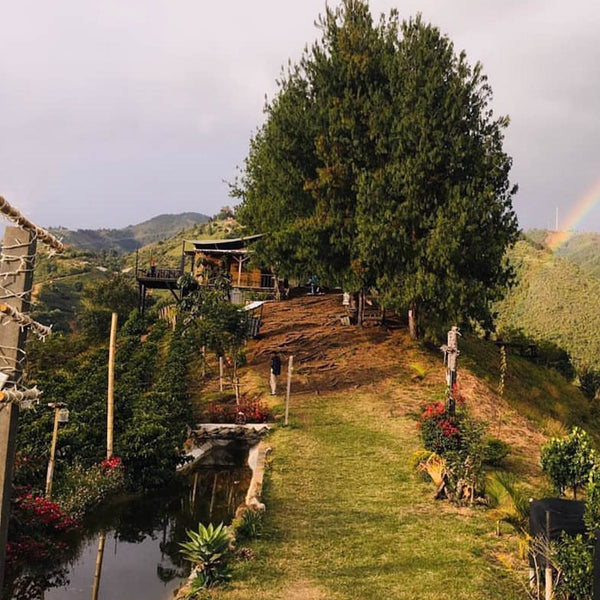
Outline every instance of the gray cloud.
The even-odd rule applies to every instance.
[[[320,36],[313,23],[326,4],[322,1],[233,0],[217,3],[177,0],[86,1],[0,0],[0,193],[41,224],[75,227],[123,226],[161,213],[194,210],[211,214],[230,201],[223,180],[232,180],[246,153],[250,136],[261,122],[265,93],[272,97],[281,66],[300,57],[304,46]],[[600,6],[586,0],[561,1],[407,0],[398,5],[403,18],[419,12],[453,39],[457,51],[464,49],[471,63],[481,61],[494,91],[494,112],[512,116],[505,146],[514,159],[513,179],[521,186],[515,205],[525,227],[551,225],[556,205],[564,216],[598,180],[600,62],[595,38],[600,25]],[[600,210],[594,209],[580,228],[600,231]],[[372,0],[373,15],[388,11],[395,3],[385,0]]]

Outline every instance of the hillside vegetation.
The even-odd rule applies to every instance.
[[[104,281],[113,273],[121,272],[134,283],[135,277],[136,251],[123,256],[114,246],[108,251],[103,247],[98,250],[78,249],[77,237],[66,252],[49,257],[43,247],[37,254],[34,280],[33,313],[36,319],[46,324],[52,324],[55,331],[67,332],[73,329],[77,315],[82,309],[82,299],[85,287]],[[194,223],[188,228],[166,233],[178,223],[190,222],[186,215],[198,215],[198,213],[185,213],[181,215],[163,215],[132,227],[141,234],[139,238],[155,240],[138,248],[140,268],[149,266],[151,258],[161,267],[180,268],[183,240],[232,238],[241,235],[241,227],[232,217],[231,209],[224,207],[219,214],[204,222]],[[95,230],[87,233],[101,239],[105,232],[114,230]]]
[[[504,300],[496,305],[499,314],[497,322],[499,331],[521,330],[528,336],[537,340],[547,340],[568,351],[577,367],[590,366],[600,369],[600,282],[587,270],[568,259],[555,255],[541,244],[521,239],[507,255],[517,271],[517,285],[510,290]]]

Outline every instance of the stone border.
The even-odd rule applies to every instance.
[[[271,449],[265,442],[261,441],[250,449],[248,459],[248,466],[252,469],[253,473],[246,496],[245,504],[238,508],[236,512],[236,517],[242,508],[265,511],[266,507],[262,501],[262,491],[265,467],[265,462],[267,454],[271,452]]]

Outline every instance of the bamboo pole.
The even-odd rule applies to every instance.
[[[50,458],[48,464],[46,483],[45,494],[46,499],[51,499],[53,476],[57,439],[59,420],[59,408],[55,407],[54,423],[52,440],[51,445]]]
[[[287,427],[288,424],[289,410],[289,405],[291,389],[291,384],[293,368],[293,355],[289,357],[288,367],[287,386],[286,392],[285,415],[285,419],[284,423]]]
[[[224,369],[223,360],[223,356],[219,356],[219,391],[223,393],[223,373]]]
[[[108,375],[108,395],[107,418],[107,460],[113,457],[113,436],[114,414],[114,368],[116,341],[116,335],[118,314],[114,312],[112,313],[109,352]]]
[[[106,533],[103,530],[100,534],[97,555],[93,585],[92,596],[92,600],[97,600],[98,598],[99,585],[100,581],[104,550]]]

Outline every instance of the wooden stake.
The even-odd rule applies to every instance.
[[[194,510],[197,490],[198,481],[199,473],[197,470],[194,475],[193,489],[191,503],[192,507],[192,511]]]
[[[224,372],[223,358],[222,356],[219,356],[219,391],[223,393],[223,370]]]
[[[114,368],[116,341],[117,321],[119,316],[114,311],[112,314],[109,348],[108,379],[108,395],[107,418],[107,460],[113,457],[113,436],[114,414]]]
[[[289,405],[291,389],[291,384],[293,368],[293,354],[289,358],[288,367],[287,386],[286,395],[285,414],[285,418],[284,423],[287,427],[288,424],[289,410]]]
[[[46,499],[51,499],[53,476],[57,438],[59,419],[59,408],[54,409],[55,413],[53,435],[51,445],[51,449],[47,472],[45,495]]]
[[[550,511],[546,511],[546,547],[545,551],[546,555],[545,560],[546,564],[545,573],[545,600],[552,600],[553,596],[553,588],[552,569],[550,563],[550,553],[551,549],[550,542]]]
[[[213,483],[211,498],[211,500],[209,508],[209,520],[212,519],[212,515],[214,507],[216,496],[218,474],[219,473],[215,472]]]

